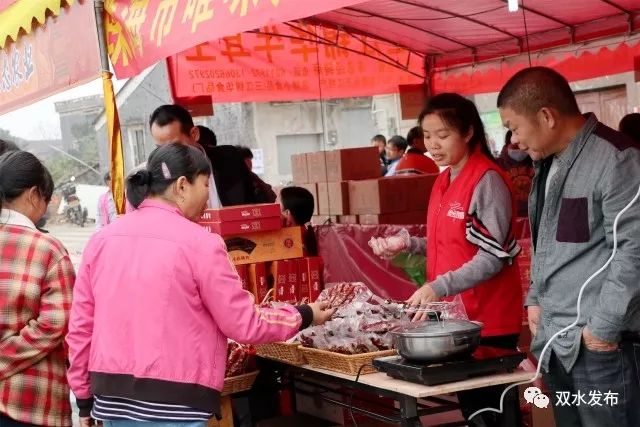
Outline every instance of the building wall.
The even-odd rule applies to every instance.
[[[253,126],[255,133],[256,148],[263,149],[264,172],[263,179],[273,185],[282,185],[292,182],[288,166],[281,163],[290,161],[290,155],[320,149],[330,150],[353,147],[368,146],[372,136],[378,133],[373,115],[371,98],[352,98],[336,100],[280,103],[253,103]]]
[[[102,95],[94,95],[56,103],[55,106],[56,111],[59,115],[61,133],[62,147],[67,152],[73,149],[78,150],[78,137],[77,133],[80,128],[91,129],[91,124],[101,112],[104,107]]]
[[[168,77],[164,64],[160,62],[128,97],[118,110],[122,133],[123,151],[125,162],[125,174],[136,166],[133,154],[133,143],[132,138],[136,130],[143,131],[146,157],[155,147],[148,125],[148,120],[152,112],[160,105],[172,103],[172,100],[168,84]],[[103,125],[98,131],[99,150],[101,170],[105,171],[109,170],[110,155],[107,140],[107,129]]]

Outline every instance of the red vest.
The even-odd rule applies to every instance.
[[[438,276],[457,269],[472,259],[480,248],[466,240],[467,222],[472,221],[468,213],[474,189],[485,173],[490,170],[498,172],[510,188],[509,181],[500,168],[479,152],[475,152],[469,159],[459,174],[450,185],[450,169],[445,170],[437,179],[431,194],[428,208],[427,229],[427,277],[429,282],[435,280]],[[515,257],[512,264],[503,268],[496,276],[465,291],[461,295],[469,319],[483,322],[482,336],[494,336],[520,333],[522,322],[522,291],[520,287],[520,275]],[[515,210],[515,205],[504,208]],[[444,300],[454,299],[450,297]]]

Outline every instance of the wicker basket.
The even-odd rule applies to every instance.
[[[258,356],[274,360],[296,366],[300,366],[307,363],[303,353],[300,350],[300,343],[296,342],[292,343],[278,342],[279,343],[262,344],[256,346],[256,353]]]
[[[363,365],[370,364],[376,358],[395,355],[397,350],[389,350],[351,355],[347,355],[313,348],[299,347],[311,367],[318,368],[355,376]],[[376,369],[371,366],[366,366],[361,370],[361,375],[368,374],[376,372]]]
[[[224,396],[246,391],[251,389],[259,371],[255,371],[249,373],[231,377],[227,377],[224,381],[224,386],[221,395]]]

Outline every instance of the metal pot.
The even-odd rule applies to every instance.
[[[400,355],[409,360],[428,363],[437,363],[471,354],[478,347],[480,340],[480,332],[482,328],[480,324],[464,320],[453,319],[440,321],[428,321],[416,326],[411,326],[401,331],[392,332],[395,338],[396,347]]]

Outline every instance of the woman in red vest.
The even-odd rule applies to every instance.
[[[419,118],[428,151],[438,166],[447,168],[438,176],[430,196],[427,219],[427,239],[408,236],[405,232],[391,238],[373,239],[370,243],[376,254],[387,257],[406,250],[416,253],[427,253],[427,282],[408,299],[408,304],[416,308],[438,300],[450,300],[460,295],[469,319],[483,323],[481,344],[508,349],[516,349],[522,322],[522,295],[518,265],[515,258],[520,250],[512,234],[515,208],[509,179],[494,161],[488,146],[483,124],[474,103],[458,94],[444,93],[432,98]],[[464,417],[484,407],[499,407],[499,399],[504,387],[492,387],[458,394]],[[504,414],[485,413],[470,420],[469,425],[506,426],[520,426],[517,393],[509,393]],[[427,314],[419,311],[413,320],[424,320]]]

